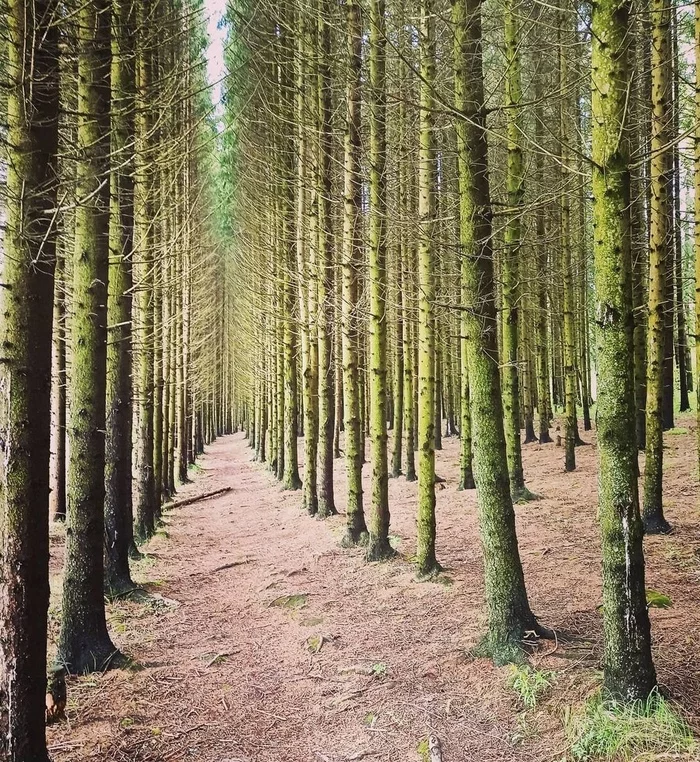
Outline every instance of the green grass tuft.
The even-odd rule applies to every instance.
[[[545,671],[535,670],[528,664],[511,665],[510,669],[509,686],[514,690],[524,707],[528,709],[533,709],[537,704],[539,698],[551,687],[554,673]]]
[[[652,760],[664,756],[685,754],[697,751],[697,744],[687,723],[658,692],[653,692],[646,701],[627,704],[604,701],[599,691],[577,712],[567,711],[564,720],[565,728],[570,744],[570,754],[575,762],[586,762],[590,760]]]

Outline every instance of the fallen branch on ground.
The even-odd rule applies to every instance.
[[[227,563],[210,570],[192,572],[189,576],[196,576],[212,574],[220,571],[232,568],[254,562],[256,559],[253,558],[247,559],[238,560]]]
[[[163,510],[170,510],[182,507],[201,501],[215,497],[229,492],[233,490],[233,487],[228,486],[211,492],[177,501],[170,502],[163,505]]]

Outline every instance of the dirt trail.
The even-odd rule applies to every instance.
[[[110,627],[119,646],[136,660],[141,668],[72,680],[68,723],[49,729],[49,741],[55,762],[86,760],[200,760],[210,762],[340,762],[344,760],[419,761],[418,745],[433,731],[442,739],[445,762],[508,760],[538,762],[561,760],[566,745],[561,720],[563,705],[577,700],[592,688],[599,649],[599,553],[595,511],[595,448],[578,448],[579,471],[570,475],[562,473],[563,452],[552,445],[524,447],[528,485],[544,499],[517,508],[519,537],[532,606],[543,622],[576,637],[570,645],[550,644],[534,663],[557,672],[554,690],[534,711],[524,712],[508,687],[508,670],[464,656],[483,631],[482,572],[474,493],[457,493],[458,442],[448,439],[438,457],[438,473],[448,480],[438,495],[438,555],[447,572],[443,583],[416,583],[409,560],[415,545],[416,485],[391,479],[392,529],[400,556],[388,564],[365,564],[360,553],[339,548],[343,516],[321,523],[300,512],[300,493],[284,493],[263,465],[255,464],[241,434],[215,442],[202,461],[204,472],[182,491],[184,497],[231,485],[233,492],[173,511],[167,517],[167,531],[153,539],[136,574],[156,596],[151,604],[121,603],[109,606]],[[696,664],[700,628],[697,491],[691,433],[673,438],[669,448],[668,516],[678,528],[675,537],[648,539],[649,586],[673,597],[674,608],[652,612],[660,679],[683,704],[695,725],[700,717],[700,678]],[[344,509],[342,464],[337,462],[338,505]]]

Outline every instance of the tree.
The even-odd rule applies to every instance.
[[[135,587],[131,579],[129,567],[129,552],[133,539],[132,492],[132,406],[133,402],[131,353],[133,220],[133,113],[134,101],[133,36],[135,20],[131,0],[112,0],[112,61],[111,65],[112,115],[111,173],[109,234],[110,260],[107,317],[109,332],[107,352],[105,499],[105,588],[108,594],[121,594]]]
[[[435,219],[435,189],[436,167],[434,135],[435,29],[435,18],[432,0],[421,0],[419,39],[421,84],[420,85],[418,193],[419,238],[418,247],[418,305],[419,313],[418,336],[418,446],[419,452],[418,475],[418,501],[416,566],[419,577],[429,576],[441,570],[435,555],[436,524],[435,519],[435,410],[436,406],[435,307],[435,255],[434,251]]]
[[[356,0],[346,0],[347,59],[346,102],[346,122],[344,142],[344,203],[342,253],[342,356],[343,372],[345,448],[348,484],[347,525],[345,544],[357,544],[365,541],[367,531],[362,504],[362,459],[361,440],[364,436],[360,418],[360,393],[357,315],[359,266],[361,259],[361,242],[359,236],[359,218],[361,203],[361,190],[359,172],[360,128],[360,101],[362,26],[360,8]]]
[[[462,261],[463,291],[470,299],[461,307],[466,313],[467,350],[472,421],[477,447],[475,451],[475,476],[485,568],[485,584],[488,613],[488,631],[482,649],[498,664],[521,658],[521,645],[524,632],[549,633],[538,624],[529,606],[518,549],[513,506],[510,490],[499,377],[492,243],[492,220],[485,125],[482,51],[481,0],[453,0],[452,11],[454,30],[455,106],[459,116],[456,122],[460,205],[460,250]]]
[[[652,118],[650,182],[651,186],[650,205],[649,299],[646,423],[646,449],[643,516],[645,531],[654,533],[670,531],[670,526],[664,517],[662,508],[664,399],[667,330],[666,321],[669,259],[672,255],[671,206],[672,171],[670,149],[671,101],[670,25],[671,19],[669,6],[659,0],[651,2],[652,36]]]
[[[109,253],[110,57],[110,9],[108,0],[99,0],[90,4],[82,4],[77,13],[78,85],[76,215],[72,341],[73,372],[71,378],[69,436],[71,454],[68,473],[68,499],[66,555],[63,588],[62,619],[57,661],[73,674],[105,669],[119,660],[119,653],[108,635],[105,616],[103,547],[104,543],[106,357],[107,335],[107,292]]]
[[[7,228],[0,260],[0,297],[2,353],[0,368],[0,436],[2,451],[0,462],[0,581],[3,591],[0,601],[0,756],[13,762],[48,762],[44,727],[47,650],[47,618],[49,603],[49,472],[52,308],[56,251],[55,225],[59,90],[58,85],[58,2],[13,0],[7,4],[7,115],[9,156],[7,182]]]
[[[629,87],[627,48],[629,44],[629,2],[625,0],[594,0],[592,18],[592,73],[594,240],[598,374],[598,444],[600,456],[599,510],[602,538],[603,570],[604,684],[611,697],[627,702],[647,699],[656,682],[651,655],[650,632],[644,582],[643,529],[639,511],[635,417],[632,270],[630,239],[630,181],[628,146],[625,138]]]
[[[387,273],[386,250],[386,121],[385,0],[371,0],[370,13],[369,93],[370,149],[370,216],[369,247],[370,312],[369,323],[370,419],[372,471],[372,494],[369,521],[368,560],[378,561],[395,555],[388,537],[390,519],[388,489],[387,438],[387,334],[386,315]]]

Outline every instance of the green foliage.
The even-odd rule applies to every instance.
[[[372,665],[371,670],[372,675],[376,677],[382,677],[387,674],[388,668],[386,664],[382,662],[379,662]]]
[[[669,608],[673,605],[670,597],[664,594],[651,589],[646,589],[646,600],[648,608],[662,608],[664,609]]]
[[[653,692],[646,701],[624,704],[604,701],[600,692],[590,698],[579,712],[566,711],[564,721],[566,733],[569,740],[571,757],[577,762],[586,762],[590,760],[651,760],[672,755],[691,753],[697,750],[697,744],[688,725],[658,692]]]
[[[550,688],[554,677],[554,673],[545,671],[535,670],[527,663],[522,665],[511,665],[510,670],[509,685],[514,691],[525,708],[532,709],[536,706],[539,698],[546,690]]]
[[[429,757],[429,743],[428,739],[423,739],[417,746],[416,750],[420,757],[423,762],[430,762]]]

